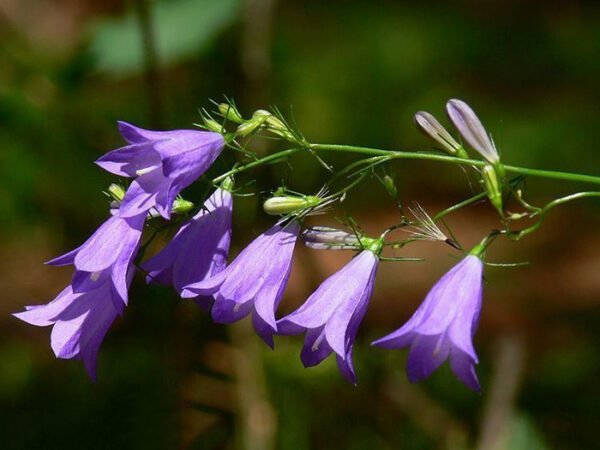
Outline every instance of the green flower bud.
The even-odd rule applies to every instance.
[[[271,114],[265,111],[259,110],[253,114],[252,118],[242,123],[236,130],[236,134],[240,136],[246,136],[250,134],[265,123],[270,115]],[[267,115],[263,114],[266,113]]]
[[[230,176],[223,180],[221,184],[221,188],[229,192],[232,192],[234,187],[234,180],[233,176]]]
[[[385,188],[388,192],[393,198],[396,198],[398,193],[397,188],[393,179],[390,175],[385,175],[382,179],[383,184]]]
[[[487,164],[482,169],[482,174],[485,190],[489,199],[491,203],[497,210],[502,217],[503,214],[503,208],[502,195],[500,185],[498,181],[498,177],[494,166]]]
[[[121,202],[126,192],[124,188],[122,186],[112,183],[108,188],[108,193],[115,201],[120,202]]]
[[[233,104],[222,103],[218,105],[219,112],[227,119],[231,121],[237,123],[241,123],[245,121]]]
[[[301,196],[280,195],[269,198],[265,201],[263,205],[264,212],[270,215],[282,215],[302,211],[302,210],[316,206],[322,201],[318,196]]]
[[[194,203],[190,201],[184,199],[180,197],[176,198],[173,204],[172,211],[174,213],[179,214],[188,212],[194,208]]]
[[[203,117],[203,120],[204,124],[208,130],[214,132],[222,134],[224,130],[223,129],[222,125],[213,119],[209,117]]]

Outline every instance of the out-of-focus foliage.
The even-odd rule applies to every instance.
[[[156,49],[163,64],[174,64],[190,57],[196,57],[203,52],[216,36],[238,19],[239,0],[221,0],[216,2],[209,0],[177,0],[171,1],[156,2],[156,6],[151,12],[155,31]],[[131,9],[125,16],[117,18],[100,20],[92,26],[94,30],[90,50],[96,59],[95,64],[99,71],[120,76],[128,74],[140,73],[144,66],[144,49],[140,29],[139,19]]]
[[[27,304],[48,302],[69,280],[70,270],[45,267],[42,262],[80,244],[107,216],[108,201],[101,191],[116,179],[92,164],[100,154],[123,144],[115,126],[118,118],[149,128],[151,113],[134,2],[4,0],[0,6],[0,286],[0,440],[1,449],[62,448],[231,448],[243,442],[243,387],[257,393],[253,379],[240,377],[245,347],[258,338],[238,339],[231,328],[213,324],[195,305],[178,299],[169,288],[144,286],[140,276],[134,283],[129,307],[111,330],[100,351],[98,384],[92,385],[77,362],[55,360],[48,345],[49,330],[30,327],[9,316]],[[188,127],[199,119],[197,109],[226,94],[235,98],[245,116],[258,106],[278,105],[311,141],[361,144],[389,148],[428,149],[429,143],[411,124],[414,111],[427,109],[446,123],[442,106],[448,98],[459,97],[473,104],[506,160],[514,164],[598,174],[600,109],[600,12],[595,2],[358,1],[333,2],[288,0],[277,2],[272,20],[271,68],[262,91],[251,97],[248,75],[241,67],[244,22],[262,18],[245,13],[241,1],[158,0],[150,3],[155,22],[165,127]],[[502,245],[492,253],[493,261],[531,261],[529,268],[489,270],[482,318],[475,342],[481,357],[482,397],[468,392],[445,367],[420,385],[409,385],[403,372],[406,353],[371,348],[368,344],[405,321],[437,278],[454,263],[445,249],[426,244],[413,250],[428,259],[418,265],[382,263],[370,309],[359,335],[355,355],[359,386],[350,386],[338,375],[334,360],[305,371],[299,360],[301,338],[278,338],[275,353],[258,344],[252,354],[267,391],[260,393],[273,410],[257,423],[274,427],[278,449],[392,449],[473,448],[480,442],[497,381],[498,338],[515,335],[524,353],[517,391],[507,407],[505,448],[595,448],[600,424],[600,349],[598,204],[591,201],[570,206],[550,217],[538,235],[520,245]],[[292,168],[280,163],[240,177],[237,184],[257,196],[236,199],[233,254],[270,224],[258,206],[267,191],[283,181],[294,190],[316,192],[326,177],[322,169],[310,155],[294,158]],[[435,211],[468,196],[472,190],[462,171],[436,163],[405,162],[393,164],[400,196]],[[283,310],[289,311],[352,256],[344,252],[334,255],[299,248]],[[370,189],[349,196],[344,205],[373,234],[396,220],[394,205],[382,186],[372,181]],[[477,205],[449,220],[467,246],[476,241],[489,219],[487,208]],[[574,191],[578,186],[530,180],[531,197]],[[226,170],[234,155],[225,155],[210,172],[215,175]],[[187,189],[185,198],[200,201],[206,185]],[[352,156],[324,155],[328,162],[340,165]]]

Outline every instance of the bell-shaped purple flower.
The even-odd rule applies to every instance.
[[[232,194],[223,188],[218,188],[204,204],[204,208],[184,224],[166,247],[156,255],[144,263],[142,267],[148,274],[147,281],[173,286],[180,296],[186,286],[210,278],[223,270],[226,266],[231,236]],[[210,304],[209,299],[199,297],[195,299],[204,307]]]
[[[358,328],[367,310],[375,279],[378,263],[378,256],[370,250],[364,250],[342,269],[325,280],[300,308],[281,319],[277,323],[278,333],[288,335],[306,332],[305,343],[300,357],[305,367],[317,365],[334,351],[336,355],[339,369],[346,379],[355,384],[356,380],[353,364],[353,347]]]
[[[472,343],[472,338],[477,327],[481,308],[483,263],[477,256],[468,255],[436,283],[418,309],[404,326],[390,334],[374,342],[373,345],[385,348],[401,348],[410,346],[407,363],[407,371],[410,382],[418,382],[430,376],[446,359],[450,359],[450,366],[455,375],[470,388],[480,392],[480,386],[473,366],[478,363],[478,358]]]
[[[277,330],[275,312],[280,302],[291,271],[293,252],[300,228],[299,222],[294,221],[285,225],[278,223],[258,237],[243,250],[230,265],[213,277],[187,286],[183,289],[182,298],[211,295],[215,298],[211,314],[215,321],[221,323],[229,323],[237,321],[252,312],[253,322],[256,331],[269,346],[273,347],[273,335]]]
[[[124,197],[120,207],[120,214],[125,217],[135,216],[154,207],[165,218],[169,219],[173,202],[178,194],[206,171],[220,154],[224,146],[224,140],[221,134],[212,132],[189,130],[153,131],[139,128],[125,122],[119,122],[119,130],[129,145],[113,150],[100,158],[95,162],[106,170],[117,175],[135,178]]]
[[[102,341],[106,333],[127,302],[127,291],[134,275],[133,261],[139,246],[145,214],[131,218],[111,217],[79,248],[49,262],[55,265],[75,264],[76,268],[71,284],[66,288],[50,303],[43,305],[28,306],[24,312],[13,314],[17,318],[36,326],[53,326],[51,337],[51,346],[57,358],[82,360],[88,373],[94,381],[96,377],[97,355]]]

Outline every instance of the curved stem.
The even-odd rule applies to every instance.
[[[487,197],[487,193],[483,190],[482,192],[464,200],[461,202],[445,209],[437,213],[433,218],[434,222],[438,220],[450,213],[469,205],[474,203]],[[509,181],[510,186],[514,186],[520,181],[520,177],[517,177]]]
[[[515,234],[510,234],[511,239],[518,240],[535,231],[541,227],[547,213],[553,208],[564,203],[582,198],[593,197],[600,197],[600,192],[590,191],[582,192],[569,195],[552,201],[542,208],[539,214],[539,220],[528,228],[526,228]]]
[[[281,151],[272,154],[256,160],[244,165],[235,168],[213,179],[212,181],[214,184],[218,183],[222,181],[228,177],[244,171],[253,167],[259,166],[266,163],[271,162],[278,159],[290,156],[293,154],[305,149],[306,148],[300,147],[302,148],[294,148]]]
[[[461,202],[445,209],[436,214],[433,218],[434,222],[438,220],[450,213],[481,200],[486,198],[487,196],[486,192],[484,191]]]

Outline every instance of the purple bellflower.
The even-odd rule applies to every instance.
[[[102,341],[109,328],[127,303],[127,291],[134,274],[133,261],[138,249],[146,213],[135,217],[123,218],[116,215],[109,219],[80,247],[47,263],[59,266],[73,264],[76,268],[72,281],[53,301],[44,305],[27,306],[26,311],[14,314],[17,318],[36,326],[53,326],[51,337],[51,346],[57,358],[82,360],[90,377],[95,381],[96,377],[97,355]]]
[[[204,173],[220,154],[224,146],[224,139],[219,133],[191,130],[152,131],[139,128],[125,122],[119,122],[119,130],[129,145],[114,150],[104,155],[96,161],[99,166],[116,175],[135,178],[121,202],[120,213],[123,217],[135,216],[154,207],[166,219],[170,218],[172,204],[179,193]]]
[[[481,308],[483,263],[478,256],[471,253],[447,273],[434,285],[421,305],[405,325],[392,333],[374,342],[373,345],[385,348],[401,348],[410,346],[407,363],[408,378],[412,382],[418,382],[430,376],[446,359],[450,359],[450,366],[455,375],[472,390],[480,391],[480,386],[473,366],[478,363],[478,358],[472,343],[472,338],[477,327]]]
[[[202,281],[222,271],[226,266],[231,236],[232,194],[223,188],[218,188],[204,204],[204,208],[182,226],[167,247],[144,263],[141,267],[148,273],[147,281],[170,285],[170,283],[181,296],[185,286]],[[195,300],[202,306],[206,308],[210,305],[210,298],[197,297]]]
[[[356,378],[353,365],[353,347],[358,328],[367,310],[375,279],[378,263],[378,256],[372,250],[364,250],[343,268],[325,280],[300,308],[277,321],[278,334],[289,335],[306,333],[305,342],[301,354],[301,359],[305,367],[317,365],[332,353],[336,354],[339,369],[346,379],[356,385]]]
[[[280,302],[291,271],[293,252],[300,228],[298,221],[293,221],[285,225],[280,222],[258,237],[243,250],[230,265],[222,271],[208,279],[186,286],[181,295],[186,298],[211,295],[215,298],[212,310],[212,316],[215,321],[221,323],[230,323],[240,320],[251,312],[256,332],[269,346],[273,348],[273,335],[277,330],[275,312]]]

